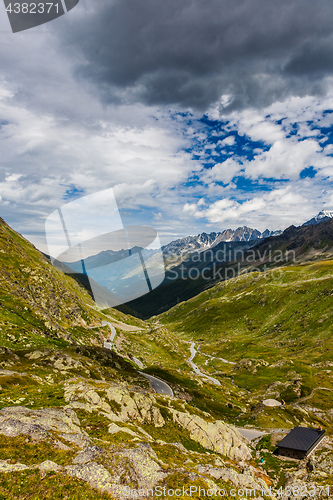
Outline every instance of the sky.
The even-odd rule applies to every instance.
[[[217,231],[246,225],[261,230],[275,230],[302,224],[323,209],[333,209],[333,4],[327,0],[250,0],[162,0],[80,0],[79,4],[67,14],[44,25],[12,34],[4,5],[0,3],[0,217],[46,252],[44,226],[46,218],[55,210],[80,197],[113,188],[124,225],[148,225],[158,230],[162,244],[189,234]]]

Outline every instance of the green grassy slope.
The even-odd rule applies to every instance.
[[[253,273],[230,280],[202,293],[190,300],[182,303],[155,318],[181,340],[194,340],[201,351],[195,358],[196,364],[223,382],[227,380],[239,389],[246,391],[238,400],[240,406],[250,404],[251,408],[237,414],[236,420],[270,427],[289,426],[298,421],[308,423],[316,416],[325,420],[327,428],[331,427],[331,416],[329,411],[333,406],[333,378],[330,373],[333,362],[333,299],[333,260],[285,267],[275,271],[275,278],[269,271],[265,273]],[[284,399],[289,406],[282,410],[263,409],[259,403],[266,398]],[[299,409],[307,411],[312,405],[315,409],[314,413],[299,414]],[[235,365],[225,363],[223,359],[231,360]]]
[[[263,354],[271,360],[288,356],[293,357],[308,356],[315,361],[330,359],[333,351],[332,333],[333,329],[333,260],[276,269],[273,274],[269,271],[265,273],[253,273],[227,281],[179,305],[158,317],[172,330],[180,330],[188,334],[194,339],[214,343],[228,338],[231,342],[223,342],[219,350],[220,355],[236,361],[248,351],[254,356]]]
[[[10,347],[14,345],[18,347],[40,345],[64,346],[68,342],[79,342],[100,344],[99,336],[94,331],[84,328],[88,325],[100,324],[103,315],[98,312],[94,303],[85,290],[72,279],[53,267],[45,257],[29,242],[13,230],[1,219],[0,224],[0,344]]]

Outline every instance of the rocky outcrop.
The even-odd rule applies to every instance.
[[[7,473],[25,470],[26,469],[28,469],[28,466],[18,463],[12,464],[7,460],[0,460],[0,473]]]
[[[109,471],[102,465],[95,462],[91,462],[81,465],[74,465],[66,466],[65,471],[70,475],[79,479],[81,479],[87,482],[92,486],[103,491],[112,492],[112,488],[113,478]]]
[[[97,489],[110,493],[116,498],[124,498],[124,486],[131,484],[135,489],[144,488],[152,488],[157,485],[160,481],[166,478],[168,474],[162,471],[157,457],[151,446],[140,442],[137,448],[130,449],[126,449],[113,455],[114,463],[112,467],[107,468],[91,459],[95,459],[103,453],[103,449],[96,449],[99,447],[91,447],[78,455],[74,460],[75,464],[64,467],[64,471],[71,476],[84,480]]]
[[[241,360],[233,367],[235,371],[245,370],[250,372],[250,373],[254,374],[257,372],[257,368],[263,366],[267,366],[270,364],[264,360],[260,359],[249,359],[245,358]]]
[[[138,486],[139,487],[152,488],[161,480],[165,479],[168,474],[162,471],[155,452],[153,450],[149,444],[140,443],[138,447],[134,449],[129,449],[118,454],[119,458],[126,459],[131,469],[131,477],[134,478]]]
[[[251,460],[251,454],[249,449],[245,443],[243,438],[237,430],[221,421],[208,422],[197,416],[173,410],[172,412],[174,422],[185,429],[189,431],[191,439],[197,442],[206,448],[219,453],[229,458],[236,460]]]
[[[90,412],[94,410],[102,410],[109,419],[115,422],[125,422],[134,421],[138,423],[146,423],[154,425],[156,427],[162,427],[165,422],[158,408],[154,406],[155,400],[151,394],[136,392],[130,392],[127,388],[120,385],[107,385],[104,390],[105,398],[96,392],[95,387],[81,382],[77,384],[66,384],[64,394],[65,400],[69,403],[71,408],[80,408]]]
[[[198,472],[202,474],[207,474],[216,480],[221,480],[232,483],[238,488],[242,489],[242,488],[255,490],[259,490],[266,489],[268,485],[261,479],[256,477],[249,469],[244,471],[240,473],[231,468],[218,468],[207,465],[205,466],[198,466]]]
[[[75,464],[84,464],[90,462],[94,460],[98,457],[102,455],[105,451],[104,449],[99,447],[100,446],[90,446],[84,450],[77,455],[73,460],[74,465]]]
[[[10,437],[14,437],[22,434],[29,435],[34,441],[40,441],[51,437],[51,431],[62,433],[60,435],[69,441],[75,442],[80,446],[87,446],[87,440],[89,443],[89,438],[85,436],[80,427],[80,423],[75,412],[71,409],[62,410],[54,409],[31,410],[24,407],[19,406],[17,407],[8,407],[0,410],[0,433]]]

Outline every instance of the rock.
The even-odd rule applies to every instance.
[[[215,468],[208,465],[204,466],[198,466],[197,468],[199,473],[204,474],[208,474],[216,480],[220,480],[232,482],[237,488],[241,488],[259,490],[266,489],[267,485],[263,480],[259,478],[255,478],[255,476],[247,471],[246,471],[241,474],[237,472],[231,468]]]
[[[54,442],[54,447],[63,451],[67,451],[70,450],[70,447],[66,445],[60,441],[59,442],[58,440]]]
[[[0,432],[6,436],[11,437],[15,437],[21,434],[25,434],[30,436],[34,441],[38,441],[46,439],[50,435],[39,425],[22,422],[19,420],[9,418],[4,421],[0,422]]]
[[[109,425],[108,431],[109,433],[114,434],[120,432],[124,432],[129,434],[134,437],[140,438],[140,436],[132,430],[125,427],[120,427],[114,423],[113,423]]]
[[[264,360],[260,359],[248,359],[246,358],[241,360],[234,366],[234,370],[242,370],[244,369],[254,374],[255,373],[257,372],[257,368],[261,366],[267,366],[270,364]]]
[[[175,423],[188,430],[192,439],[206,448],[216,452],[235,460],[250,460],[252,457],[249,449],[243,439],[244,439],[237,430],[221,421],[208,422],[197,416],[182,412],[170,409],[173,414],[173,419]]]
[[[110,388],[105,392],[110,401],[115,401],[121,406],[121,410],[118,416],[120,421],[125,422],[132,420],[136,420],[141,423],[145,422],[153,425],[156,427],[162,427],[165,423],[165,422],[158,408],[154,407],[155,398],[150,395],[138,393],[134,393],[132,397],[129,391],[118,386]]]
[[[0,460],[0,473],[8,473],[17,471],[21,471],[29,468],[29,467],[23,464],[18,463],[14,464],[9,464],[7,460]]]
[[[97,446],[90,446],[81,452],[73,459],[73,463],[76,464],[84,464],[92,461],[97,457],[103,454],[105,450]]]
[[[179,442],[174,442],[176,443],[170,443],[171,445],[176,447],[183,452],[188,453],[188,451],[184,446],[183,444]]]
[[[138,482],[138,487],[145,488],[152,488],[160,481],[166,478],[167,474],[161,470],[156,453],[153,450],[149,444],[140,443],[140,445],[135,449],[130,449],[120,453],[117,455],[123,458],[127,458],[129,460],[133,470],[131,476]]]
[[[90,412],[90,414],[93,410],[102,409],[108,413],[112,413],[110,405],[103,400],[95,390],[96,389],[87,384],[81,382],[77,384],[65,384],[64,391],[64,397],[66,402],[70,403],[70,406],[73,407],[83,409]],[[86,403],[75,401],[78,399],[82,399],[86,400]]]
[[[63,467],[54,462],[49,460],[47,460],[43,462],[37,467],[42,471],[47,472],[55,471],[53,472],[58,472],[62,471]]]
[[[333,475],[333,455],[329,454],[327,454],[322,457],[321,456],[318,458],[314,456],[311,456],[308,461],[308,470],[314,475],[318,475],[319,472],[322,471],[328,474]]]
[[[30,435],[32,439],[38,441],[46,439],[51,436],[50,431],[61,432],[63,437],[70,441],[70,436],[74,435],[79,437],[80,441],[84,443],[82,447],[87,446],[87,437],[83,435],[79,426],[80,423],[75,412],[71,409],[62,410],[54,409],[31,410],[20,406],[15,407],[7,407],[0,410],[0,433],[10,437],[17,436],[21,434],[25,434]]]
[[[84,367],[82,363],[72,358],[71,356],[63,354],[59,355],[60,354],[56,355],[50,356],[49,360],[53,363],[54,368],[55,368],[61,371],[65,371],[71,369],[79,369],[83,370],[88,373],[89,373]]]
[[[68,474],[79,479],[81,479],[89,483],[93,487],[97,488],[104,491],[111,492],[112,490],[112,482],[113,478],[107,469],[101,465],[94,462],[90,462],[82,465],[78,465],[66,466],[65,469]]]
[[[10,376],[18,374],[16,373],[18,372],[14,372],[9,370],[4,369],[0,369],[0,376]]]
[[[49,352],[49,351],[36,351],[29,353],[25,354],[25,357],[31,360],[35,360],[40,358],[50,353]]]
[[[149,394],[133,393],[126,388],[119,385],[112,385],[105,389],[105,399],[100,396],[93,387],[87,384],[81,382],[76,384],[66,384],[64,394],[65,399],[72,407],[85,409],[89,412],[102,409],[109,419],[115,422],[126,422],[135,420],[140,423],[148,423],[161,428],[165,423],[159,409],[154,406],[155,400],[153,396]],[[77,401],[78,399],[87,401],[84,403],[81,401]],[[114,408],[116,405],[119,410]]]
[[[91,440],[87,437],[81,434],[76,433],[78,434],[61,434],[60,436],[67,441],[76,445],[80,448],[84,448],[88,447],[91,443]]]

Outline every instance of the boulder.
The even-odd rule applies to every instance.
[[[84,440],[87,447],[87,437],[83,435],[79,425],[80,423],[75,412],[71,409],[62,410],[54,409],[31,410],[20,406],[15,407],[6,407],[0,410],[0,433],[10,437],[14,437],[23,434],[29,435],[34,440],[38,441],[46,439],[51,436],[50,431],[61,432],[63,437],[68,440],[71,440],[70,436],[80,436],[80,441]]]
[[[174,422],[185,429],[189,431],[191,439],[197,442],[206,448],[219,453],[229,458],[236,460],[250,460],[252,457],[249,449],[245,443],[244,439],[237,430],[221,421],[208,422],[197,416],[174,410],[169,410],[172,412]]]
[[[111,475],[107,469],[103,466],[94,462],[90,462],[85,464],[79,465],[71,465],[64,468],[69,475],[85,481],[89,483],[93,487],[97,488],[104,491],[111,492],[112,490],[112,483],[113,479]]]
[[[261,479],[256,477],[252,474],[247,471],[240,473],[231,468],[218,468],[207,465],[205,466],[198,466],[198,472],[202,474],[208,474],[216,480],[222,480],[228,482],[232,482],[236,487],[241,489],[260,490],[267,488],[267,484]]]
[[[139,488],[152,488],[160,481],[166,478],[167,474],[161,470],[156,453],[153,450],[149,444],[140,443],[138,447],[134,449],[128,449],[118,454],[122,459],[126,458],[129,462],[131,469],[131,476],[136,482]]]
[[[92,461],[97,457],[103,454],[104,450],[101,448],[97,446],[89,446],[84,450],[77,455],[73,460],[74,465],[75,464],[84,464]]]
[[[63,468],[61,466],[54,462],[49,460],[47,460],[38,465],[38,467],[39,469],[44,472],[61,472]]]
[[[29,467],[23,464],[18,463],[14,464],[10,464],[7,460],[0,460],[0,473],[8,473],[25,470],[29,468]]]

